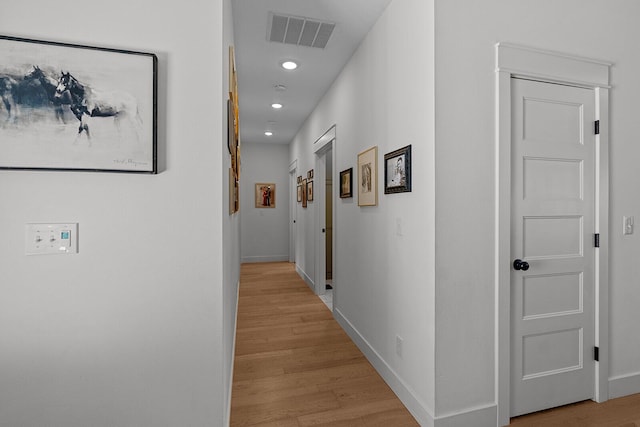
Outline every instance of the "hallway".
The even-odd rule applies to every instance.
[[[231,426],[354,426],[417,426],[418,424],[334,319],[324,303],[312,293],[296,272],[293,263],[269,263],[265,264],[242,264],[241,275],[231,416]]]

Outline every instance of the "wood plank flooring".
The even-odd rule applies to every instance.
[[[371,427],[379,426],[392,427],[417,426],[418,424],[333,318],[329,310],[298,276],[291,263],[267,263],[242,265],[231,415],[231,426],[288,427],[318,426]],[[599,404],[588,401],[512,419],[511,427],[640,427],[640,393]]]
[[[629,396],[610,400],[600,404],[590,401],[581,402],[511,419],[510,427],[562,427],[566,426],[577,427],[640,427],[640,393]]]
[[[334,319],[327,308],[298,276],[292,264],[287,263],[243,264],[241,274],[233,389],[230,426],[291,427],[318,426],[374,426],[419,426],[415,420]]]

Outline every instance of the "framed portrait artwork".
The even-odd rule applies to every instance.
[[[302,184],[298,184],[300,185],[297,185],[297,202],[302,202],[302,195],[303,189]],[[302,180],[299,181],[302,182]]]
[[[312,169],[307,172],[307,178],[308,180],[312,180],[314,176],[314,170]]]
[[[314,197],[313,186],[313,181],[308,181],[307,184],[307,200],[309,201],[313,201]]]
[[[276,208],[276,183],[255,183],[255,208]]]
[[[384,167],[385,181],[384,193],[389,194],[405,192],[411,192],[411,145],[399,149],[384,155]]]
[[[378,147],[374,146],[358,154],[357,168],[358,170],[358,179],[357,183],[358,189],[358,206],[376,206],[378,201],[377,192],[377,184],[378,180],[377,175],[377,163]]]
[[[47,169],[52,170],[157,173],[157,56],[149,53],[0,36],[0,123],[6,123],[0,127],[0,169]]]
[[[352,191],[353,175],[353,168],[350,168],[340,172],[340,198],[349,198],[353,197]]]

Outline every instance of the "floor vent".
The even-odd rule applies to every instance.
[[[272,13],[270,13],[268,39],[273,42],[283,43],[324,49],[326,46],[335,28],[335,23],[325,22],[309,18],[290,16]]]

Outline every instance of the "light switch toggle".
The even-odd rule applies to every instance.
[[[78,242],[77,237],[78,223],[65,223],[37,224],[34,223],[30,224],[26,224],[26,255],[51,254],[70,254],[78,252],[77,246]]]

